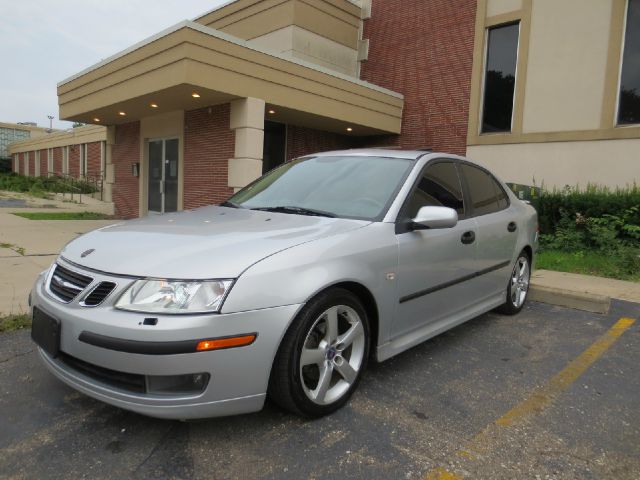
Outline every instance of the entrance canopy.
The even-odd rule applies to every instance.
[[[195,109],[228,102],[234,99],[251,97],[263,99],[273,110],[274,119],[298,125],[341,133],[350,132],[354,135],[400,134],[403,100],[402,95],[346,75],[296,59],[289,59],[198,23],[184,21],[59,83],[58,92],[61,119],[104,125],[125,123],[162,112]]]

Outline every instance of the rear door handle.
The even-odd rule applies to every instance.
[[[461,242],[464,244],[470,244],[474,242],[475,240],[475,233],[472,231],[467,231],[462,234],[461,238]]]
[[[509,223],[507,229],[510,232],[515,232],[517,229],[517,224],[513,221]]]

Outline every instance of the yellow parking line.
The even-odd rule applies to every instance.
[[[572,384],[617,341],[620,336],[635,323],[635,319],[624,317],[618,320],[610,329],[556,375],[544,386],[534,391],[532,395],[514,407],[481,432],[464,448],[456,453],[460,456],[472,460],[476,458],[478,454],[488,453],[489,447],[487,440],[488,429],[493,427],[495,435],[495,427],[507,428],[520,421],[527,419],[532,415],[540,412],[550,404],[565,390]],[[461,478],[442,468],[437,468],[427,473],[426,480],[461,480]]]

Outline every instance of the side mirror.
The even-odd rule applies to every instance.
[[[411,222],[411,227],[413,230],[428,229],[435,229],[452,228],[457,224],[458,218],[456,210],[447,207],[433,206],[427,206],[420,208],[416,217]]]

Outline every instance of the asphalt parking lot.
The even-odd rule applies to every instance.
[[[371,365],[349,405],[332,416],[318,420],[306,420],[284,413],[271,404],[257,414],[193,422],[163,421],[137,415],[101,403],[71,390],[48,374],[40,364],[26,330],[0,336],[0,478],[206,478],[225,479],[248,478],[339,478],[516,479],[640,479],[640,323],[620,318],[640,318],[639,304],[615,302],[609,315],[598,315],[531,302],[516,318],[488,313],[382,364]]]

